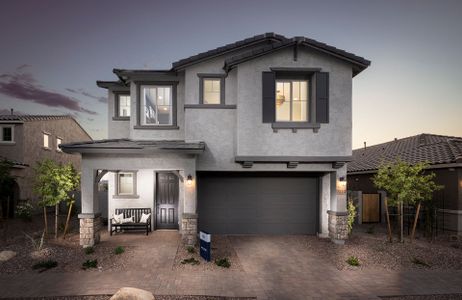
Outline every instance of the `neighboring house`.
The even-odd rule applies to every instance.
[[[349,191],[358,191],[368,195],[358,203],[367,207],[360,207],[360,211],[364,211],[361,217],[369,218],[369,212],[378,216],[383,214],[382,205],[377,194],[385,195],[384,191],[379,191],[372,182],[372,178],[382,164],[392,163],[399,159],[412,164],[425,162],[429,164],[428,170],[436,174],[435,181],[438,185],[443,185],[444,189],[434,193],[434,200],[438,210],[438,228],[462,234],[462,137],[456,137],[427,134],[413,136],[359,149],[353,150],[353,161],[348,164],[348,182],[347,186]],[[379,221],[380,217],[374,220]]]
[[[131,70],[113,69],[119,81],[99,81],[97,85],[108,90],[108,118],[109,140],[63,145],[63,151],[71,153],[81,153],[83,170],[82,185],[81,243],[85,246],[98,242],[99,207],[94,186],[105,173],[110,172],[108,216],[112,217],[115,208],[141,207],[152,208],[154,229],[179,229],[186,243],[194,243],[198,230],[224,234],[317,234],[341,242],[346,238],[346,162],[351,161],[352,119],[352,78],[369,66],[370,62],[364,58],[304,37],[288,38],[272,33],[267,33],[230,44],[174,62],[170,70]]]
[[[8,206],[10,210],[9,216],[14,216],[14,209],[18,202],[28,200],[35,203],[38,199],[33,190],[35,175],[34,168],[37,162],[46,159],[51,159],[59,163],[66,163],[71,162],[78,171],[80,168],[80,155],[70,154],[64,153],[58,146],[62,143],[66,143],[80,141],[91,141],[91,138],[75,119],[67,115],[0,115],[0,158],[13,162],[13,167],[12,174],[15,178],[17,185],[15,195],[10,204],[2,202],[2,210],[5,215]]]

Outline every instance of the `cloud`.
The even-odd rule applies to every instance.
[[[56,92],[49,91],[37,83],[36,79],[30,73],[24,72],[24,68],[28,67],[27,65],[23,65],[17,68],[17,73],[11,74],[6,73],[4,74],[0,74],[0,93],[15,98],[40,104],[51,107],[56,107],[65,108],[71,111],[85,113],[96,116],[97,112],[83,108],[78,100]]]
[[[76,89],[66,88],[66,92],[67,91],[71,93],[82,95],[87,97],[93,99],[97,100],[102,103],[107,103],[108,100],[107,97],[99,97],[92,94],[82,89],[74,90]]]

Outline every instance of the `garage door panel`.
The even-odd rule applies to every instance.
[[[305,176],[301,177],[288,175],[283,176],[265,175],[256,175],[250,176],[246,174],[241,175],[234,173],[214,177],[202,174],[198,176],[198,201],[199,229],[213,233],[228,234],[315,234],[317,226],[317,207],[318,197],[317,186],[318,182],[316,177]]]

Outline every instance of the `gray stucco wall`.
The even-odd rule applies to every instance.
[[[109,138],[115,139],[120,138],[125,138],[129,137],[130,131],[130,120],[112,120],[115,115],[116,104],[115,101],[115,95],[112,91],[108,90],[108,134]],[[134,101],[136,100],[131,97],[131,106],[135,106]]]
[[[351,66],[327,55],[304,49],[299,50],[298,61],[293,61],[293,49],[287,49],[238,65],[238,76],[237,150],[237,155],[328,156],[344,156],[351,155],[352,150],[352,104],[351,100],[352,88],[352,73]],[[274,133],[270,124],[262,123],[262,71],[269,71],[271,67],[294,67],[319,68],[330,74],[329,89],[330,120],[329,124],[321,124],[318,134],[309,129],[299,130],[295,133],[288,129]]]

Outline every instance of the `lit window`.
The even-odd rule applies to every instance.
[[[117,191],[118,195],[133,195],[135,194],[135,190],[134,173],[132,172],[119,172],[117,175],[118,185],[118,189]]]
[[[277,80],[276,83],[276,122],[308,122],[308,81]]]
[[[46,133],[44,133],[43,136],[43,147],[46,148],[50,148],[50,135]]]
[[[131,99],[129,95],[118,95],[118,117],[130,117],[130,103]]]
[[[220,104],[221,102],[221,81],[223,81],[219,78],[215,79],[208,78],[210,79],[203,79],[203,104]]]
[[[6,127],[7,126],[0,128],[2,129],[1,134],[1,141],[4,142],[13,142],[13,127],[10,126]]]
[[[56,151],[62,152],[60,151],[62,151],[60,147],[58,147],[62,144],[62,140],[61,138],[57,138],[56,141]]]
[[[173,125],[173,111],[172,86],[141,86],[141,96],[143,104],[144,112],[142,115],[141,120],[143,125]]]

